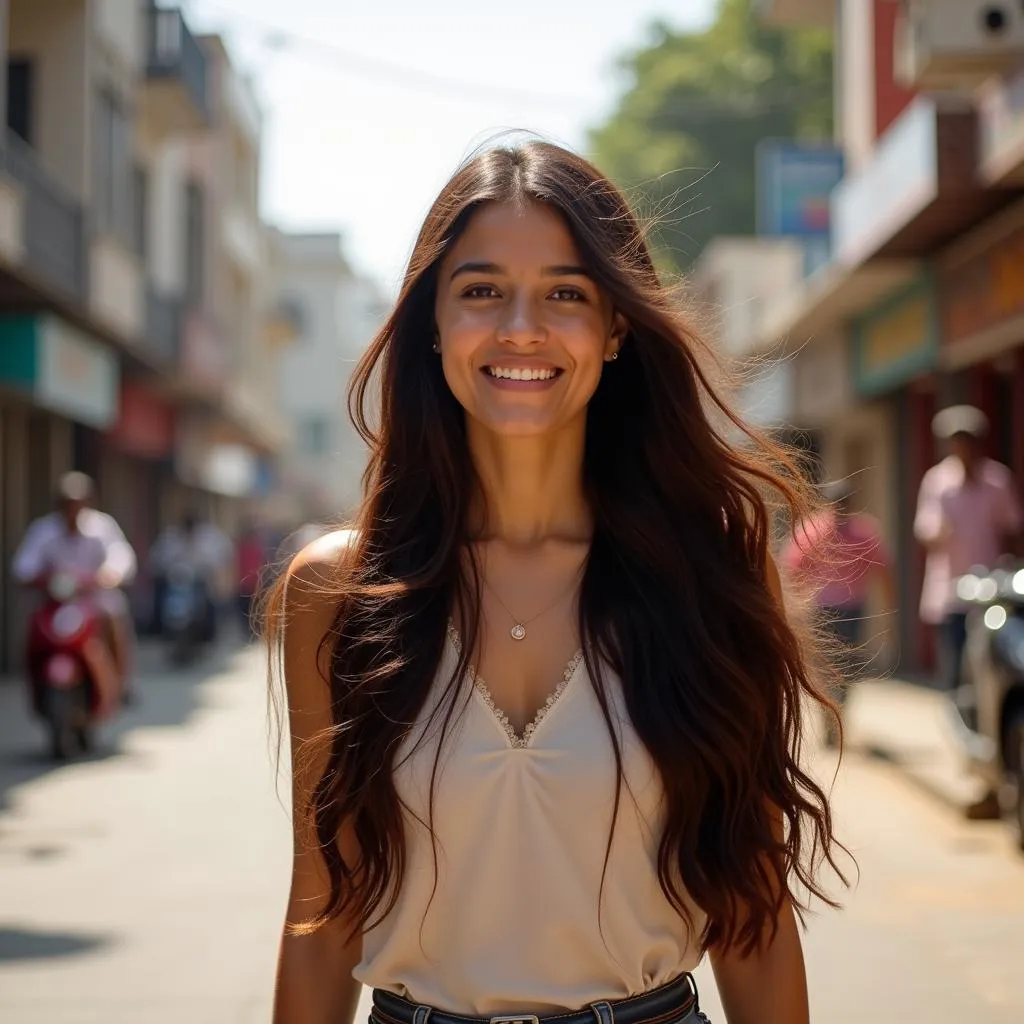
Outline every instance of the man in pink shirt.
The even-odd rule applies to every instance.
[[[950,454],[925,474],[920,489],[914,528],[916,538],[928,550],[920,608],[921,619],[936,629],[939,643],[941,683],[954,698],[966,725],[973,726],[974,693],[968,681],[961,679],[961,666],[966,637],[966,609],[956,596],[956,580],[978,566],[993,568],[1002,556],[1012,551],[1024,519],[1009,468],[985,456],[982,442],[988,430],[988,420],[980,410],[964,405],[946,408],[936,415],[932,425],[934,437],[946,444]]]
[[[890,559],[876,519],[854,508],[852,488],[844,482],[836,482],[821,488],[829,507],[797,526],[781,557],[781,565],[797,584],[810,589],[823,622],[838,642],[840,665],[845,682],[836,696],[841,708],[845,703],[847,686],[864,673],[863,626],[869,589],[875,580],[882,587],[883,606],[888,610],[895,608],[895,588]],[[836,738],[830,728],[825,740],[831,744]]]

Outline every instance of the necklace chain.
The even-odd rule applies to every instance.
[[[511,638],[518,641],[526,639],[527,635],[526,626],[555,607],[577,583],[580,572],[576,572],[570,582],[570,585],[555,598],[552,602],[530,617],[522,620],[514,614],[502,600],[493,586],[484,578],[484,584],[513,621],[513,625],[509,631]]]

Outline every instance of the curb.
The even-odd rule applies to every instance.
[[[948,710],[943,695],[935,691],[899,680],[868,680],[858,685],[851,695],[849,711],[850,749],[889,765],[917,788],[963,816],[967,807],[982,797],[987,788],[983,780],[971,772],[966,752],[955,741],[948,723]]]

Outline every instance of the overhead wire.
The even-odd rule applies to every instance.
[[[471,99],[549,106],[553,103],[570,104],[593,108],[595,99],[571,93],[548,93],[517,89],[453,78],[349,49],[325,40],[313,38],[253,16],[218,0],[190,0],[187,10],[215,12],[227,19],[226,31],[251,32],[270,52],[302,51],[319,56],[321,65],[346,74],[361,76],[420,91],[462,100]],[[733,118],[751,117],[789,107],[806,100],[804,86],[793,83],[781,88],[769,85],[757,89],[756,93],[745,91],[717,96],[685,97],[685,113]]]
[[[549,105],[556,102],[590,106],[594,99],[568,93],[540,92],[457,79],[345,48],[334,43],[304,35],[260,19],[216,0],[193,0],[193,10],[218,13],[228,19],[228,31],[239,30],[259,34],[264,45],[271,51],[302,50],[320,55],[324,63],[337,70],[453,98]]]

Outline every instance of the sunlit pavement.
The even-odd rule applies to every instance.
[[[22,694],[13,684],[0,683],[0,1020],[7,1024],[126,1024],[130,1022],[225,1024],[268,1021],[276,945],[288,877],[289,823],[276,789],[268,744],[263,666],[259,650],[246,648],[186,674],[167,674],[152,651],[141,686],[142,698],[93,760],[55,769],[43,759],[44,735],[24,717]],[[846,758],[834,793],[840,832],[858,856],[862,878],[842,913],[823,911],[812,918],[805,940],[815,1022],[842,1024],[896,1022],[1019,1024],[1024,1018],[1024,863],[1000,823],[968,823],[891,764],[854,753]],[[699,980],[711,1020],[722,1020],[710,971],[702,965]],[[815,771],[830,778],[835,759],[821,754]]]

